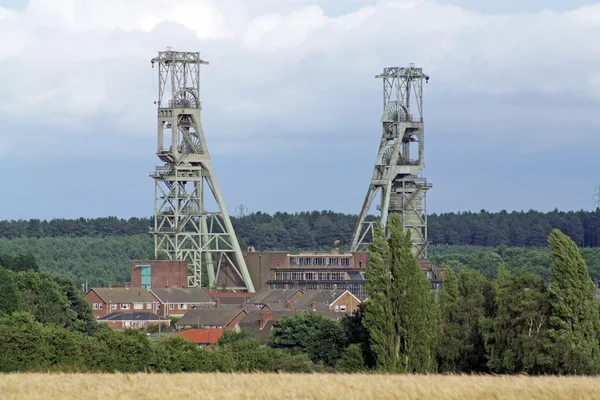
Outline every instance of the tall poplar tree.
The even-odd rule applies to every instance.
[[[554,360],[553,364],[557,373],[568,374],[594,374],[600,372],[599,342],[600,324],[600,316],[598,303],[595,297],[595,287],[590,277],[584,262],[575,243],[567,236],[555,228],[550,235],[548,241],[554,257],[554,262],[551,268],[551,276],[549,292],[551,311],[549,335],[552,343],[550,353]]]
[[[369,249],[370,255],[369,268],[366,272],[369,300],[365,303],[363,324],[370,331],[371,347],[377,359],[377,365],[380,369],[393,372],[421,373],[432,372],[436,369],[435,347],[437,339],[437,329],[436,325],[437,305],[431,292],[429,282],[411,251],[412,243],[409,232],[403,233],[400,216],[392,214],[388,220],[389,238],[386,243],[383,228],[378,224],[374,231],[374,239]]]
[[[441,372],[462,372],[485,371],[486,360],[483,335],[480,324],[481,319],[488,316],[493,304],[493,291],[491,283],[478,271],[470,269],[462,269],[458,275],[458,277],[451,268],[447,269],[443,287],[440,291],[441,320],[443,329],[438,350]]]

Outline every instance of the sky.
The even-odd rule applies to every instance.
[[[520,1],[434,0],[170,0],[166,8],[164,0],[0,0],[0,125],[0,167],[4,184],[0,192],[0,219],[151,216],[153,209],[154,181],[147,175],[160,162],[156,156],[156,73],[149,60],[168,46],[180,51],[199,51],[210,64],[201,68],[202,121],[215,172],[230,214],[242,203],[249,212],[328,210],[358,214],[370,181],[381,132],[381,81],[374,78],[385,67],[415,64],[432,78],[425,87],[425,175],[434,186],[428,193],[428,213],[489,210],[565,210],[594,209],[593,191],[600,182],[600,118],[600,41],[600,2],[571,0]]]

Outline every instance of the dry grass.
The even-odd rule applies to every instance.
[[[234,374],[16,374],[0,375],[0,400],[62,399],[112,399],[134,400],[145,399],[250,399],[254,400],[269,399],[341,399],[345,400],[388,399],[533,399],[547,400],[560,399],[600,399],[600,378],[574,377],[552,377],[430,376],[334,375]]]

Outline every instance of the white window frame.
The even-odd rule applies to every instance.
[[[133,303],[133,309],[136,310],[143,310],[144,308],[144,303]]]
[[[335,305],[335,312],[339,312],[339,305]]]
[[[340,311],[342,312],[346,312],[346,305],[341,305],[340,307]]]
[[[116,304],[111,304],[111,310],[117,310],[117,304],[115,303]]]
[[[103,309],[103,303],[98,303],[98,309],[101,310]]]
[[[182,310],[187,310],[187,304],[185,304],[181,303],[180,305],[179,303],[179,309]]]
[[[169,310],[175,310],[175,305],[174,303],[170,303],[169,306]]]
[[[93,303],[93,310],[98,310],[98,303]]]
[[[130,304],[128,303],[121,303],[120,308],[120,309],[125,310],[129,310],[130,308]]]
[[[146,309],[150,310],[151,308],[152,310],[152,303],[146,303]]]

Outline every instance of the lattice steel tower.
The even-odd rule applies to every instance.
[[[238,288],[254,292],[254,288],[215,177],[201,124],[200,81],[200,64],[209,64],[200,58],[200,52],[177,52],[168,48],[150,61],[158,64],[158,144],[157,155],[165,164],[155,168],[151,175],[155,181],[154,226],[150,229],[154,237],[156,258],[188,261],[188,286],[201,286],[206,277],[210,286],[215,285],[221,266],[228,263],[246,285]],[[205,196],[213,198],[218,210],[213,212],[206,211]]]
[[[421,175],[424,167],[423,92],[423,80],[428,81],[429,77],[420,69],[411,64],[408,68],[385,68],[382,74],[375,76],[383,79],[383,99],[382,136],[372,179],[355,229],[351,246],[352,251],[364,251],[372,234],[374,222],[365,221],[376,195],[380,192],[380,203],[377,207],[380,212],[380,221],[385,229],[389,214],[394,213],[400,214],[404,231],[410,230],[413,243],[413,254],[418,258],[427,258],[427,229],[426,192],[431,187]]]

